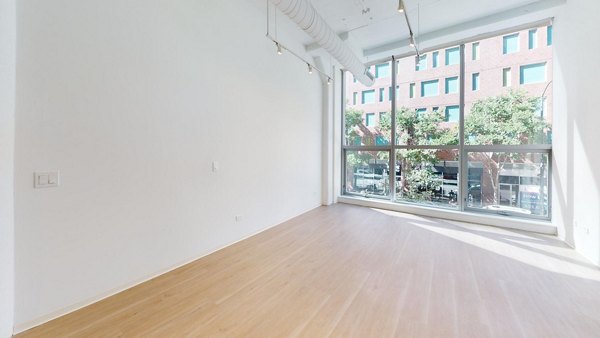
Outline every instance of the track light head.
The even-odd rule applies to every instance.
[[[313,69],[311,65],[307,63],[308,69],[308,73],[311,74],[313,73]]]
[[[399,0],[398,11],[400,13],[404,13],[405,9],[404,4],[402,0]]]
[[[415,40],[413,35],[411,33],[409,40],[409,46],[414,48],[415,46]]]
[[[277,53],[278,55],[282,55],[283,53],[283,51],[281,46],[277,41],[276,43],[277,49]]]
[[[328,77],[327,82],[328,85],[331,85],[332,81],[332,79]]]

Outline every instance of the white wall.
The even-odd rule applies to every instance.
[[[277,57],[273,43],[265,38],[265,10],[250,1],[192,0],[93,0],[19,0],[17,7],[17,93],[15,197],[16,239],[16,329],[20,330],[206,253],[309,210],[320,205],[322,96],[319,77],[307,75],[306,67],[288,53]],[[59,169],[62,181],[57,189],[32,189],[33,171]],[[212,160],[220,161],[220,172],[211,171]],[[235,222],[234,215],[242,215],[242,221]]]
[[[600,104],[599,86],[600,72],[598,65],[598,55],[600,55],[600,40],[596,35],[600,10],[600,2],[591,0],[569,0],[566,5],[558,10],[554,26],[554,80],[555,113],[554,129],[554,168],[555,188],[553,192],[554,220],[559,226],[559,235],[596,264],[600,264],[600,154],[599,150],[600,140],[600,115],[598,111]]]
[[[16,40],[15,5],[15,0],[0,0],[0,337],[8,337],[12,335],[14,312],[14,234],[13,179],[14,157],[14,119],[15,107],[14,103],[15,83],[15,44]]]

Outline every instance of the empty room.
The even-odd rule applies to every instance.
[[[600,2],[593,0],[0,0],[0,338],[24,337],[600,337],[600,133],[599,40],[597,33]]]

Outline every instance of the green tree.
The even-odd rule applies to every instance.
[[[465,118],[465,143],[472,145],[513,145],[537,143],[545,143],[548,129],[548,125],[537,113],[540,102],[539,98],[529,96],[525,91],[511,91],[503,95],[485,98],[474,103],[469,114]],[[494,192],[492,199],[485,199],[481,202],[498,204],[500,197],[498,186],[499,176],[504,166],[508,163],[528,163],[525,154],[515,153],[493,152],[482,152],[480,153],[469,153],[470,160],[481,162],[486,173],[487,186],[492,187]]]
[[[402,198],[413,200],[432,200],[435,192],[440,188],[440,180],[434,169],[434,165],[438,162],[437,150],[431,149],[405,149],[400,151],[398,159],[401,169],[400,185],[396,189]],[[410,146],[425,145],[450,145],[458,143],[456,127],[443,127],[444,117],[440,111],[431,111],[421,112],[401,106],[396,112],[396,129],[399,144]],[[383,134],[389,135],[391,130],[391,118],[387,113],[385,118],[380,123],[380,128]]]

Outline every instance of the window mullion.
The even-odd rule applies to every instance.
[[[459,84],[460,88],[459,97],[459,161],[459,193],[458,206],[461,211],[465,210],[468,179],[468,154],[464,151],[465,129],[464,131],[465,125],[465,77],[465,46],[463,43],[460,47],[460,67]]]

